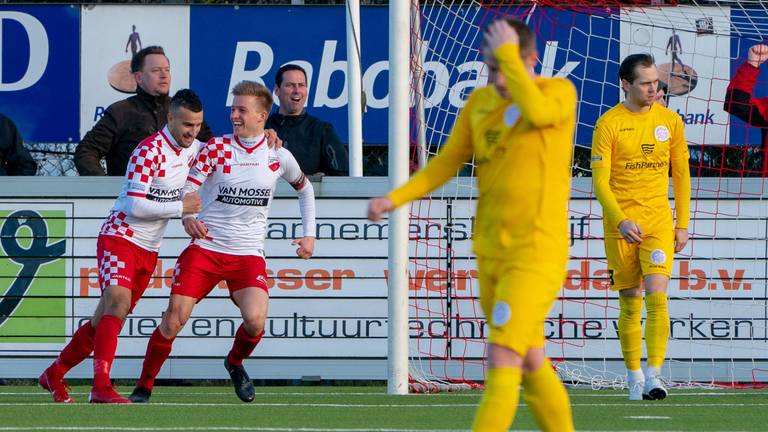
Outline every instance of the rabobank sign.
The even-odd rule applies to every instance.
[[[48,142],[78,141],[79,77],[79,6],[30,5],[26,6],[0,6],[0,111],[13,120],[27,141]]]
[[[201,94],[206,108],[206,119],[216,134],[230,131],[228,116],[231,98],[228,91],[240,80],[253,80],[274,88],[276,70],[285,63],[296,63],[307,69],[309,92],[307,107],[309,112],[333,123],[342,139],[347,140],[347,64],[344,7],[218,7],[192,6],[190,24],[190,86]],[[475,87],[485,85],[488,78],[479,52],[480,36],[478,26],[487,18],[480,9],[455,9],[451,12],[462,18],[449,25],[439,19],[447,10],[425,7],[423,25],[423,66],[425,74],[424,97],[427,121],[439,130],[426,138],[433,143],[442,142],[453,123],[453,117],[463,106],[467,96]],[[602,82],[607,70],[595,68],[597,60],[591,62],[594,77],[585,72],[585,58],[598,59],[618,50],[594,43],[595,32],[601,32],[599,41],[618,41],[609,19],[590,23],[593,39],[590,44],[588,36],[573,32],[579,20],[590,20],[588,15],[539,8],[534,18],[540,34],[548,36],[539,45],[542,56],[541,74],[565,76],[580,84]],[[388,8],[367,7],[361,9],[361,31],[362,87],[365,93],[365,111],[363,115],[364,143],[387,143],[387,120],[389,65],[388,60]],[[614,69],[618,59],[604,59],[601,65],[609,70]],[[582,114],[596,120],[600,113],[599,109],[593,112],[587,110]],[[572,26],[554,26],[556,22],[577,23]],[[606,102],[604,92],[598,91],[601,104]],[[582,134],[588,143],[591,129]],[[406,33],[404,47],[408,49],[409,37]]]

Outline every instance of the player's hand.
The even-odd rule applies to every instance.
[[[315,237],[304,236],[300,239],[296,239],[292,241],[292,245],[296,245],[300,246],[296,249],[296,255],[303,259],[310,259],[313,255],[314,249]]]
[[[489,25],[486,33],[485,38],[491,51],[494,52],[502,45],[510,43],[515,45],[519,45],[519,36],[517,32],[504,18],[500,19],[497,19]]]
[[[182,199],[182,205],[183,207],[182,214],[186,214],[199,213],[202,208],[202,204],[201,200],[199,196],[196,192],[190,192],[186,193]]]
[[[369,220],[374,221],[381,220],[384,214],[390,211],[394,208],[394,204],[389,198],[385,197],[377,197],[369,200],[368,212],[368,216]]]
[[[758,67],[768,59],[768,45],[760,44],[751,46],[748,53],[748,61],[753,67]]]
[[[674,249],[675,253],[681,252],[686,246],[689,239],[689,234],[687,229],[681,228],[675,228],[675,240]]]
[[[182,221],[185,231],[189,235],[194,239],[202,239],[206,238],[208,232],[207,228],[203,222],[193,217],[189,217],[182,219]]]
[[[625,219],[620,223],[618,227],[620,233],[625,240],[630,244],[642,242],[642,232],[640,226],[633,221],[629,219]]]
[[[279,137],[274,129],[265,129],[265,135],[267,140],[267,144],[269,148],[277,150],[283,147],[283,141]]]

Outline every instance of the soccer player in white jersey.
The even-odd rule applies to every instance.
[[[88,400],[93,403],[131,403],[116,392],[110,382],[110,370],[115,354],[118,336],[125,318],[133,309],[145,290],[155,269],[159,249],[169,219],[201,210],[201,198],[195,193],[188,193],[182,198],[182,189],[188,176],[189,168],[202,144],[195,139],[203,122],[202,103],[193,91],[185,89],[177,92],[172,98],[165,127],[142,141],[131,154],[121,192],[101,229],[97,242],[97,253],[100,286],[102,294],[92,318],[80,327],[52,365],[39,376],[39,384],[53,394],[54,402],[69,403],[74,402],[68,393],[68,386],[62,377],[94,351],[94,384]]]
[[[148,402],[156,377],[171,351],[173,341],[189,318],[196,303],[206,296],[221,281],[226,279],[231,298],[240,310],[243,322],[236,332],[233,347],[225,359],[224,365],[231,377],[237,395],[244,403],[254,400],[254,387],[241,362],[249,357],[261,339],[267,314],[268,298],[264,241],[269,207],[279,176],[289,182],[298,193],[304,236],[293,241],[298,256],[307,260],[313,255],[315,238],[315,209],[313,189],[290,152],[284,149],[272,150],[265,144],[264,127],[272,102],[271,92],[264,86],[250,81],[242,81],[232,89],[233,98],[230,119],[235,133],[211,139],[201,150],[191,170],[185,191],[199,190],[203,203],[203,210],[198,216],[184,215],[184,227],[193,240],[180,256],[175,269],[168,309],[149,341],[141,375],[130,398],[134,402]]]

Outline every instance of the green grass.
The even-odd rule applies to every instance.
[[[86,403],[88,386],[75,386],[72,395],[78,403],[71,405],[53,404],[48,393],[34,386],[0,386],[0,431],[49,430],[172,430],[176,431],[225,430],[229,431],[308,430],[345,431],[468,430],[480,397],[480,392],[468,392],[425,395],[388,396],[384,387],[258,387],[255,401],[250,404],[240,403],[229,386],[156,387],[150,405],[91,405]],[[768,430],[768,393],[764,391],[734,390],[676,390],[664,401],[628,402],[624,392],[615,391],[570,390],[576,428],[581,431],[761,431]],[[536,430],[536,426],[526,407],[521,403],[513,430]],[[130,393],[131,387],[120,387],[120,391],[124,394]]]

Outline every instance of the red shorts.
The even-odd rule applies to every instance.
[[[172,281],[171,293],[195,298],[199,301],[210,293],[213,288],[222,280],[226,281],[230,294],[243,288],[256,287],[267,291],[266,263],[263,257],[250,255],[233,255],[207,250],[195,245],[190,245],[182,253],[177,260]]]
[[[108,235],[100,235],[97,240],[97,255],[100,287],[102,291],[111,286],[120,286],[132,290],[132,296],[131,311],[144,293],[155,270],[158,257],[158,253],[144,249],[120,237]]]

